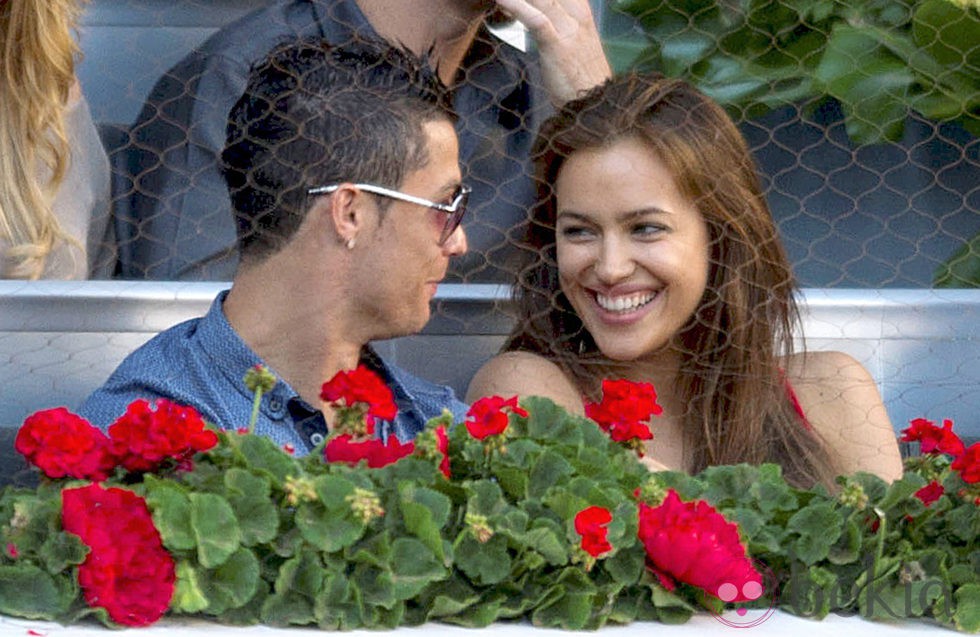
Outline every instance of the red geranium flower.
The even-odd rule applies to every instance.
[[[592,557],[597,557],[612,550],[612,546],[607,539],[608,530],[606,526],[612,521],[612,515],[607,509],[596,506],[591,506],[577,513],[574,519],[575,530],[581,537],[581,548]]]
[[[65,531],[77,535],[91,549],[85,560],[78,568],[78,580],[89,606],[105,608],[114,622],[127,626],[145,626],[158,620],[168,608],[174,591],[175,571],[173,559],[164,548],[144,500],[132,492],[117,488],[104,489],[96,483],[85,487],[62,490],[62,520]]]
[[[393,435],[389,436],[386,444],[379,439],[372,438],[357,442],[351,434],[344,434],[333,438],[325,445],[324,454],[326,462],[340,462],[355,465],[364,460],[369,468],[378,468],[391,464],[412,453],[415,447],[412,442],[403,444]]]
[[[99,481],[107,478],[117,464],[108,437],[85,420],[62,407],[37,412],[27,418],[17,434],[14,448],[51,479],[67,477]]]
[[[695,586],[728,602],[741,602],[757,599],[762,593],[762,577],[754,568],[739,537],[737,526],[727,520],[705,501],[682,502],[676,491],[670,488],[662,504],[654,508],[642,502],[639,505],[639,525],[638,536],[645,547],[649,566],[668,589],[672,589],[676,580]]]
[[[964,482],[971,484],[975,484],[980,482],[980,441],[973,444],[957,457],[951,464],[951,468],[959,472]]]
[[[934,422],[921,418],[917,418],[910,421],[910,426],[903,431],[901,441],[906,442],[919,441],[921,452],[927,454],[939,452],[956,456],[964,452],[964,442],[952,431],[953,421],[948,419],[944,419],[942,428],[937,427]]]
[[[439,469],[447,479],[451,478],[449,451],[449,441],[446,426],[438,426],[434,431],[437,441],[437,447],[442,456],[439,466]]]
[[[661,414],[663,410],[657,402],[657,396],[654,386],[649,383],[639,383],[623,379],[617,380],[605,379],[602,384],[603,394],[600,403],[586,403],[585,410],[586,416],[593,420],[617,442],[626,442],[632,440],[651,440],[653,436],[647,423],[652,416]]]
[[[922,501],[924,505],[928,507],[942,496],[944,492],[944,488],[938,481],[934,480],[914,493],[914,495]]]
[[[330,403],[336,403],[343,400],[347,407],[353,407],[358,403],[363,403],[367,408],[367,414],[370,420],[374,417],[387,421],[393,420],[397,414],[397,409],[392,392],[378,375],[363,365],[359,365],[355,370],[338,372],[334,377],[322,385],[321,394],[321,399]]]
[[[506,400],[498,396],[492,396],[479,399],[471,406],[467,413],[468,420],[464,423],[468,432],[476,439],[483,440],[490,436],[500,435],[507,429],[509,422],[508,412],[527,417],[529,412],[518,406],[516,395]]]
[[[191,468],[190,458],[196,453],[209,450],[217,444],[217,435],[207,428],[202,418],[194,408],[178,405],[166,399],[158,399],[154,409],[147,400],[135,400],[128,407],[126,412],[108,428],[115,454],[121,459],[121,464],[129,471],[153,471],[166,461],[172,459],[183,469]]]

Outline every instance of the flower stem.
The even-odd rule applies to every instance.
[[[263,392],[261,387],[257,387],[254,392],[254,396],[251,414],[248,425],[248,433],[250,434],[254,433],[254,430],[257,420]]]
[[[875,554],[875,576],[878,576],[877,570],[880,566],[884,551],[884,547],[885,537],[888,531],[887,524],[887,518],[884,512],[876,506],[873,510],[879,519],[879,527],[877,531]]]

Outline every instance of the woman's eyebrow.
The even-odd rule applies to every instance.
[[[617,214],[616,219],[621,222],[626,222],[650,215],[671,215],[671,212],[657,207],[650,207],[640,209],[627,211]],[[556,218],[563,218],[567,217],[573,220],[584,221],[591,221],[592,217],[588,214],[568,209],[562,209],[557,212]]]

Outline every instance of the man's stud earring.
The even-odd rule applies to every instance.
[[[348,250],[352,250],[355,246],[356,242],[355,238],[351,237],[352,238],[348,238],[345,244]]]

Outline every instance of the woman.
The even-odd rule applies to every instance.
[[[41,278],[80,279],[89,275],[89,257],[102,239],[108,217],[109,183],[109,164],[73,70],[78,49],[72,34],[80,11],[78,0],[19,0],[0,3],[0,197],[0,278],[36,279]]]
[[[655,384],[664,413],[653,422],[654,440],[646,445],[649,466],[695,472],[714,464],[777,462],[796,485],[831,484],[835,475],[865,470],[893,480],[902,474],[895,435],[873,380],[858,362],[839,352],[792,354],[792,330],[799,322],[791,273],[745,142],[723,109],[683,81],[653,75],[629,75],[613,80],[567,105],[545,125],[536,145],[539,191],[527,236],[529,258],[515,288],[518,322],[501,353],[475,375],[468,393],[471,400],[483,395],[545,395],[575,413],[583,414],[583,401],[598,401],[602,378],[622,378]]]

